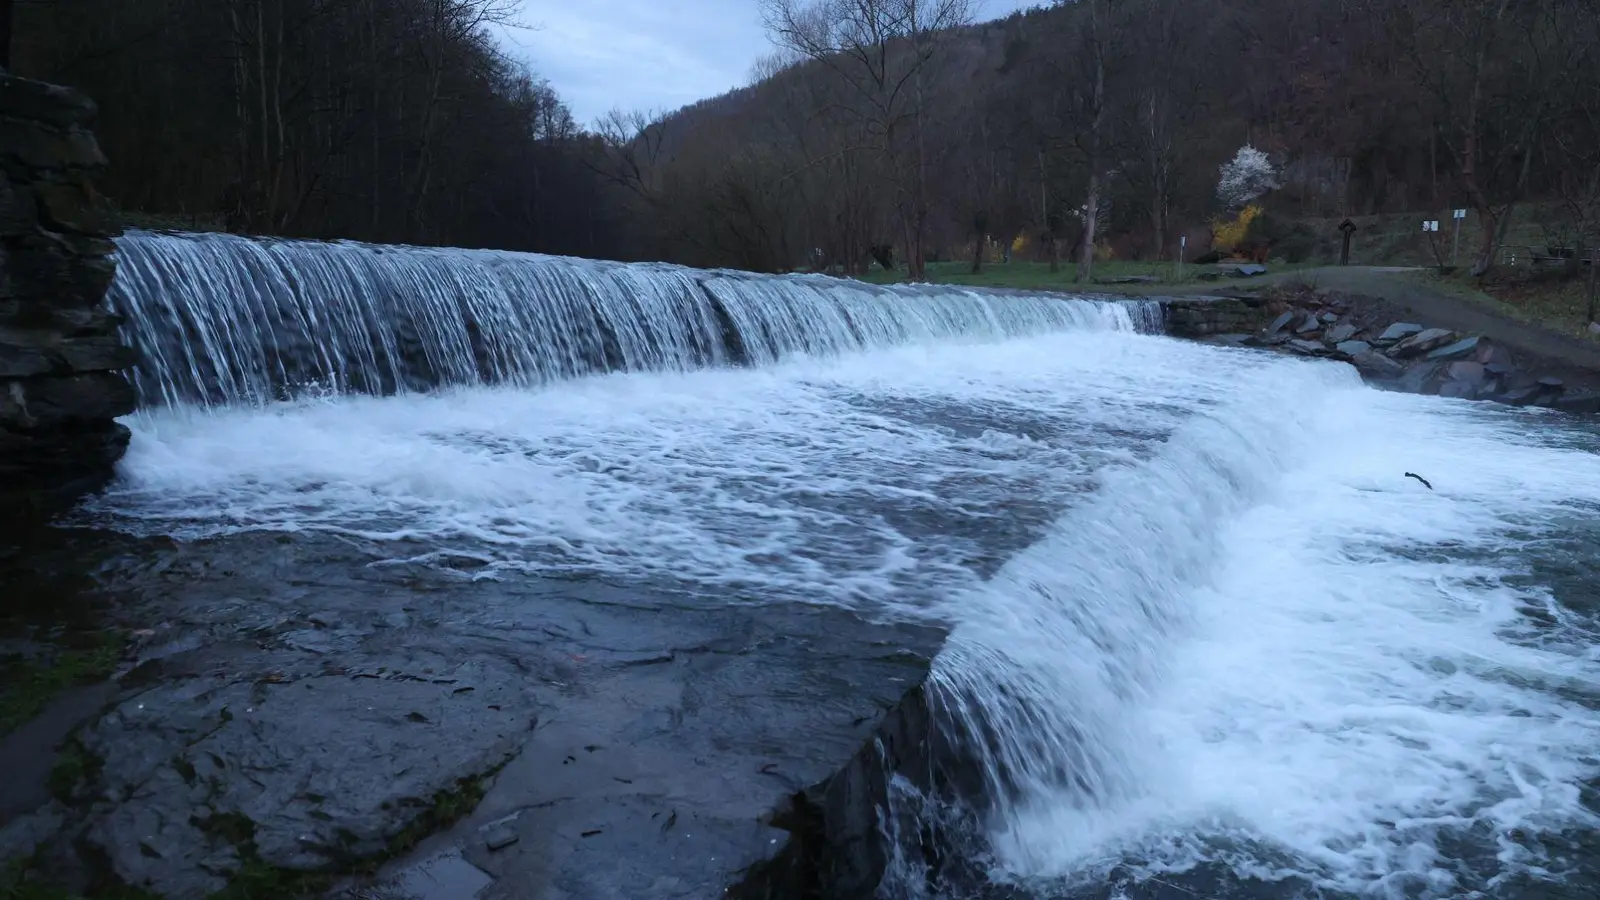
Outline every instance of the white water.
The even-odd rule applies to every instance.
[[[917,286],[874,287],[854,281],[814,276],[773,277],[699,271],[661,264],[626,264],[498,251],[254,239],[230,235],[133,232],[118,241],[118,274],[108,301],[127,320],[123,336],[142,360],[133,378],[144,405],[254,405],[324,392],[379,395],[449,386],[538,385],[609,371],[679,371],[732,364],[768,365],[801,356],[827,355],[942,340],[993,340],[1078,328],[1159,329],[1159,311],[1152,303],[1069,301],[1056,297]]]
[[[1594,598],[1552,595],[1521,575],[1556,536],[1600,530],[1600,464],[1582,433],[1539,414],[1367,391],[1349,369],[1099,330],[985,344],[913,346],[743,370],[615,374],[538,389],[472,389],[430,396],[326,399],[209,413],[141,412],[122,483],[94,511],[132,529],[207,535],[252,529],[327,530],[362,537],[391,560],[469,554],[490,563],[479,573],[556,572],[685,581],[721,598],[842,603],[956,624],[937,682],[1002,730],[995,760],[1012,792],[991,821],[994,878],[1050,888],[1103,881],[1114,864],[1140,878],[1170,879],[1210,861],[1242,878],[1294,879],[1344,893],[1451,896],[1581,864],[1548,849],[1562,831],[1600,826],[1577,789],[1600,772],[1600,719],[1574,697],[1600,697],[1600,657],[1574,605]],[[1464,863],[1452,840],[1477,827],[1484,829]],[[1408,469],[1433,480],[1434,493],[1401,476]],[[1536,630],[1529,608],[1556,620]]]

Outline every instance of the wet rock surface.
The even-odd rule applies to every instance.
[[[796,852],[786,820],[795,796],[822,789],[862,754],[884,722],[921,683],[944,635],[937,627],[874,624],[845,610],[699,597],[668,586],[549,580],[473,580],[471,573],[408,565],[374,566],[370,550],[333,537],[243,535],[194,545],[80,531],[11,557],[27,584],[49,582],[48,567],[96,572],[76,593],[82,602],[109,602],[131,641],[112,702],[63,744],[51,802],[0,823],[10,856],[34,855],[64,885],[123,883],[177,898],[206,897],[249,866],[298,871],[349,872],[358,860],[395,859],[373,879],[343,884],[343,896],[417,896],[435,869],[482,872],[481,898],[713,897]],[[835,830],[871,831],[873,809],[854,798],[834,812]]]

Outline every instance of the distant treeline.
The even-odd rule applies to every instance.
[[[911,264],[1020,242],[1031,254],[1171,258],[1184,235],[1194,249],[1229,205],[1218,198],[1218,169],[1249,144],[1271,157],[1279,186],[1266,200],[1274,217],[1333,216],[1471,207],[1482,230],[1471,241],[1480,269],[1492,261],[1514,209],[1536,198],[1549,210],[1552,243],[1600,245],[1600,0],[1068,0],[992,23],[972,24],[972,0],[756,0],[781,51],[757,67],[750,87],[667,114],[615,114],[592,134],[577,127],[552,88],[501,55],[490,30],[512,7],[499,0],[20,0],[18,71],[84,88],[102,104],[101,139],[114,164],[105,187],[129,210],[212,217],[239,231],[497,247],[771,270],[824,265],[860,272],[873,258]]]
[[[234,231],[398,242],[489,246],[602,256],[622,254],[593,163],[598,144],[580,131],[552,88],[506,58],[490,35],[514,5],[504,0],[19,0],[14,58],[16,72],[82,88],[102,107],[97,133],[112,164],[102,187],[130,211],[222,224]]]

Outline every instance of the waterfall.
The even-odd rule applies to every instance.
[[[734,364],[767,365],[802,354],[825,355],[936,340],[993,340],[1072,329],[1157,330],[1161,320],[1158,305],[928,286],[881,287],[820,276],[761,276],[650,264],[625,264],[506,252],[246,238],[234,235],[133,232],[118,240],[118,273],[109,302],[126,320],[125,335],[142,360],[133,377],[145,405],[225,405],[269,402],[305,392],[388,394],[441,387],[498,384],[535,385],[609,371],[670,371]]]

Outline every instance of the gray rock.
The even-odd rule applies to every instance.
[[[1589,415],[1600,414],[1600,393],[1592,392],[1568,393],[1555,401],[1555,407],[1563,411],[1576,414]]]
[[[1301,323],[1294,331],[1298,334],[1304,335],[1321,330],[1322,324],[1315,314],[1308,312],[1305,315]]]
[[[1338,343],[1335,349],[1341,354],[1348,357],[1354,357],[1371,351],[1371,345],[1363,341],[1347,341],[1349,340]]]
[[[0,335],[0,378],[24,378],[47,373],[57,368],[56,360],[41,346],[7,340],[5,335]]]
[[[96,105],[88,96],[74,89],[20,77],[0,75],[0,113],[13,118],[37,120],[59,128],[86,127],[93,123],[97,112]]]
[[[1237,266],[1228,273],[1234,277],[1252,277],[1264,274],[1268,271],[1266,267],[1255,264]]]
[[[1440,397],[1469,400],[1476,399],[1477,389],[1474,385],[1458,381],[1448,381],[1440,386],[1438,393]]]
[[[1563,379],[1555,377],[1543,377],[1538,379],[1537,383],[1541,388],[1550,389],[1561,391],[1565,391],[1565,384]]]
[[[1323,312],[1319,318],[1322,323],[1330,325],[1338,321],[1338,316],[1335,312]]]
[[[1503,402],[1518,406],[1524,406],[1532,404],[1541,393],[1537,386],[1526,386],[1514,388],[1505,392],[1499,399]]]
[[[1587,327],[1590,334],[1600,335],[1600,322],[1591,322]]]
[[[1328,350],[1327,346],[1318,341],[1298,340],[1290,340],[1287,345],[1290,350],[1299,354],[1316,356],[1325,354]]]
[[[1440,360],[1461,359],[1475,352],[1480,342],[1480,337],[1472,336],[1434,350],[1427,354],[1427,359]]]
[[[106,422],[133,412],[138,404],[134,390],[122,376],[109,373],[91,373],[74,376],[13,382],[9,391],[0,394],[0,426],[25,429],[48,428],[76,422]]]
[[[1487,339],[1481,339],[1479,343],[1475,357],[1478,361],[1490,365],[1498,365],[1509,371],[1514,365],[1514,360],[1510,351],[1504,347]]]
[[[1437,386],[1436,379],[1444,367],[1444,363],[1433,361],[1422,361],[1409,366],[1399,381],[1399,388],[1404,391],[1412,393],[1432,393]]]
[[[1346,324],[1338,325],[1330,329],[1325,337],[1328,342],[1335,344],[1342,343],[1350,340],[1359,330],[1354,324]]]
[[[1423,355],[1450,342],[1454,337],[1454,332],[1446,329],[1426,329],[1403,340],[1390,349],[1390,355],[1403,359]]]
[[[236,836],[206,822],[247,823],[257,854],[269,865],[298,870],[324,868],[339,859],[377,855],[397,833],[430,808],[436,794],[458,790],[461,780],[493,770],[509,758],[531,726],[533,705],[516,670],[477,662],[425,678],[322,676],[278,683],[207,684],[186,681],[158,686],[117,707],[84,734],[85,747],[104,760],[99,790],[115,804],[94,823],[86,837],[124,881],[176,897],[201,896],[220,887],[216,876],[237,867]]]
[[[1486,367],[1482,364],[1470,361],[1459,361],[1450,364],[1447,369],[1448,375],[1452,380],[1467,382],[1476,385],[1484,381],[1486,376]]]
[[[1295,313],[1292,311],[1281,313],[1268,327],[1265,332],[1270,335],[1282,332],[1295,319]]]
[[[1381,345],[1391,344],[1417,334],[1424,330],[1422,325],[1407,323],[1397,323],[1388,327],[1373,343]]]
[[[0,237],[20,236],[33,230],[36,225],[36,209],[31,193],[24,188],[14,187],[5,172],[0,170]]]
[[[1401,364],[1380,353],[1369,350],[1364,352],[1352,355],[1351,361],[1359,371],[1370,376],[1388,379],[1398,378],[1405,373],[1405,367]]]
[[[514,815],[486,824],[479,829],[479,833],[487,849],[492,852],[500,850],[513,844],[520,840],[520,836],[514,826],[518,816]]]

